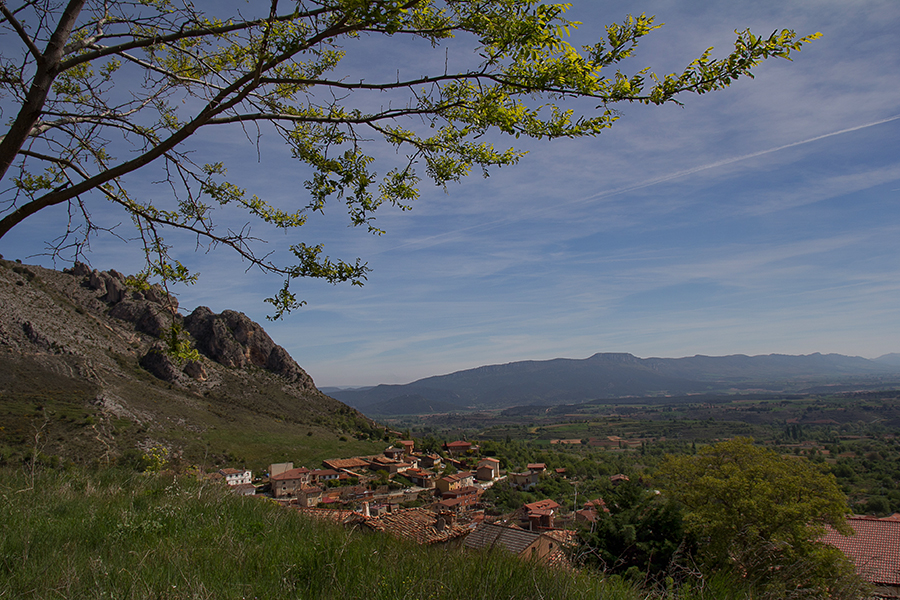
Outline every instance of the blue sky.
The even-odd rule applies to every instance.
[[[372,271],[364,288],[303,281],[295,289],[309,304],[282,321],[264,326],[323,387],[399,383],[487,364],[560,357],[583,358],[597,352],[629,352],[641,357],[660,356],[833,352],[871,357],[900,350],[900,54],[896,51],[900,4],[894,0],[680,1],[575,2],[568,16],[584,23],[575,34],[577,43],[590,43],[603,25],[633,13],[655,14],[666,26],[647,37],[629,66],[664,73],[680,69],[711,45],[719,57],[731,47],[734,29],[750,28],[759,35],[787,26],[802,34],[823,33],[790,62],[772,59],[757,68],[755,80],[743,80],[718,93],[684,97],[685,107],[623,106],[615,127],[593,139],[519,142],[529,153],[518,166],[494,171],[487,180],[476,175],[445,191],[426,186],[411,212],[383,211],[376,223],[388,232],[379,238],[348,227],[338,205],[303,229],[306,242],[323,242],[331,256],[366,259]],[[261,300],[275,291],[280,281],[253,272],[225,252],[191,254],[191,244],[180,257],[202,274],[198,285],[177,290],[183,308],[236,309],[263,323],[268,307]],[[197,141],[197,150],[221,156],[248,189],[288,206],[302,188],[302,169],[290,162],[276,137],[265,138],[258,153],[241,135],[220,129]],[[348,50],[346,72],[356,77],[398,72],[416,74],[445,60],[413,44],[368,39]],[[0,242],[3,256],[51,266],[39,242],[58,230],[60,214],[36,215]],[[98,237],[88,257],[94,267],[131,272],[141,267],[136,245]],[[278,235],[270,241],[272,250],[284,249],[292,239]],[[134,185],[150,194],[165,193],[145,180]],[[114,224],[124,217],[105,214],[100,203],[94,213]]]

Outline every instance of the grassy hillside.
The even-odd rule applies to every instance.
[[[151,308],[173,319],[170,307],[146,299],[142,292],[126,289],[127,301],[109,302],[96,281],[113,281],[116,277],[84,268],[62,272],[0,260],[0,415],[0,465],[17,466],[36,459],[45,466],[70,463],[108,465],[128,462],[153,445],[169,447],[173,457],[184,464],[244,466],[258,472],[270,463],[287,461],[314,466],[323,459],[383,450],[382,429],[356,411],[318,391],[309,377],[297,365],[294,379],[248,362],[236,368],[204,354],[198,362],[204,376],[190,377],[181,372],[170,382],[150,373],[141,362],[151,348],[162,342],[141,319],[130,321],[112,316],[129,304],[134,312]],[[248,356],[255,351],[225,331],[219,341]],[[254,338],[267,337],[260,327],[247,320],[244,326],[256,327]]]
[[[351,531],[339,525],[313,522],[263,499],[234,497],[224,487],[172,475],[146,476],[118,470],[87,471],[78,470],[42,472],[32,479],[25,472],[0,471],[0,581],[0,598],[103,598],[228,599],[259,598],[475,599],[524,598],[635,600],[648,596],[628,585],[584,573],[565,572],[520,560],[500,551],[478,557],[455,549],[419,547],[381,534]]]

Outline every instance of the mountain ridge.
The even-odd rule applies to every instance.
[[[390,404],[401,397],[405,406],[411,407],[410,397],[419,397],[423,403],[453,404],[457,410],[504,408],[521,405],[553,405],[583,402],[603,398],[645,397],[715,392],[733,393],[743,390],[766,390],[780,392],[818,385],[890,382],[900,383],[900,363],[840,355],[816,353],[805,355],[772,354],[751,356],[739,354],[718,357],[702,355],[678,358],[639,358],[628,353],[596,353],[584,359],[559,358],[540,361],[531,360],[483,366],[447,374],[428,377],[403,385],[379,385],[367,389],[334,391],[333,396],[374,417],[398,414]]]

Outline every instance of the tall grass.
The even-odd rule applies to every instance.
[[[355,532],[336,524],[313,522],[263,499],[232,496],[223,486],[170,475],[148,476],[111,470],[40,473],[29,490],[30,481],[21,474],[0,471],[0,598],[231,599],[260,598],[389,599],[483,599],[524,598],[638,600],[652,595],[620,580],[606,580],[594,573],[574,573],[527,562],[501,551],[486,555],[451,549],[421,547],[380,534]],[[700,591],[684,595],[697,600],[714,597]]]

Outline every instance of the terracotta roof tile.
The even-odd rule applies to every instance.
[[[296,509],[299,514],[320,520],[342,523],[351,517],[358,514],[349,510],[332,509],[297,507]]]
[[[829,527],[822,541],[838,548],[854,561],[858,574],[870,582],[881,585],[900,586],[900,521],[893,518],[879,519],[868,517],[851,517],[846,521],[857,533],[853,536],[844,536]]]
[[[355,469],[368,467],[369,462],[360,458],[350,458],[348,459],[330,459],[323,461],[324,465],[331,469],[339,470],[344,469]]]
[[[445,524],[441,526],[443,519],[438,515],[430,511],[420,508],[412,508],[389,513],[376,517],[358,517],[354,522],[373,530],[386,532],[397,537],[412,540],[421,545],[427,545],[449,541],[469,533],[469,528],[456,524]]]
[[[296,468],[274,475],[270,476],[270,481],[278,481],[285,480],[302,479],[311,472],[305,468]]]
[[[569,570],[575,570],[567,551],[576,545],[577,539],[577,532],[570,530],[547,530],[542,533],[555,540],[554,547],[545,559],[549,565],[562,568]]]
[[[523,505],[529,512],[546,511],[550,511],[558,509],[560,505],[551,499],[546,499],[538,501],[531,503]]]
[[[539,533],[527,531],[521,529],[486,523],[481,523],[476,528],[466,539],[464,543],[465,548],[482,550],[501,547],[518,555],[522,553],[540,537]]]

